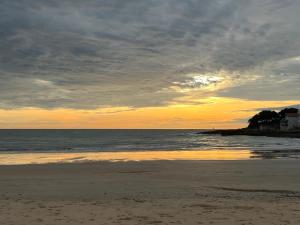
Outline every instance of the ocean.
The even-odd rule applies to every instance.
[[[202,151],[213,150],[228,150],[275,151],[296,151],[300,150],[300,139],[263,137],[239,136],[226,136],[199,134],[200,130],[131,130],[113,130],[109,129],[101,130],[87,130],[83,129],[65,130],[12,130],[0,130],[0,152],[48,152],[52,151],[59,152],[114,152],[131,151],[190,150],[198,150]]]

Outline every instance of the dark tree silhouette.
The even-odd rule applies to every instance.
[[[264,110],[255,115],[248,121],[249,123],[248,128],[253,129],[258,129],[260,124],[262,123],[266,123],[270,125],[276,127],[274,126],[279,126],[280,120],[280,116],[278,112],[268,110]]]

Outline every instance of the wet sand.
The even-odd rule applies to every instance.
[[[21,225],[90,224],[186,224],[300,224],[300,160],[244,160],[242,161],[159,161],[137,162],[101,162],[95,163],[0,166],[0,224],[9,225]]]

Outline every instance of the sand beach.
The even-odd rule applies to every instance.
[[[20,165],[0,166],[0,224],[7,225],[47,225],[80,224],[93,225],[128,224],[132,225],[139,224],[233,224],[300,224],[300,165],[298,160],[222,160],[216,161],[210,160],[186,161],[174,160],[168,161],[109,162],[30,165]]]

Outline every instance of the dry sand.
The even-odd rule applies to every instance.
[[[246,160],[242,161],[161,161],[114,163],[107,162],[72,164],[61,164],[14,166],[0,166],[0,225],[46,225],[66,224],[70,225],[85,224],[105,225],[116,224],[220,224],[262,224],[266,225],[277,224],[300,224],[300,160]]]

